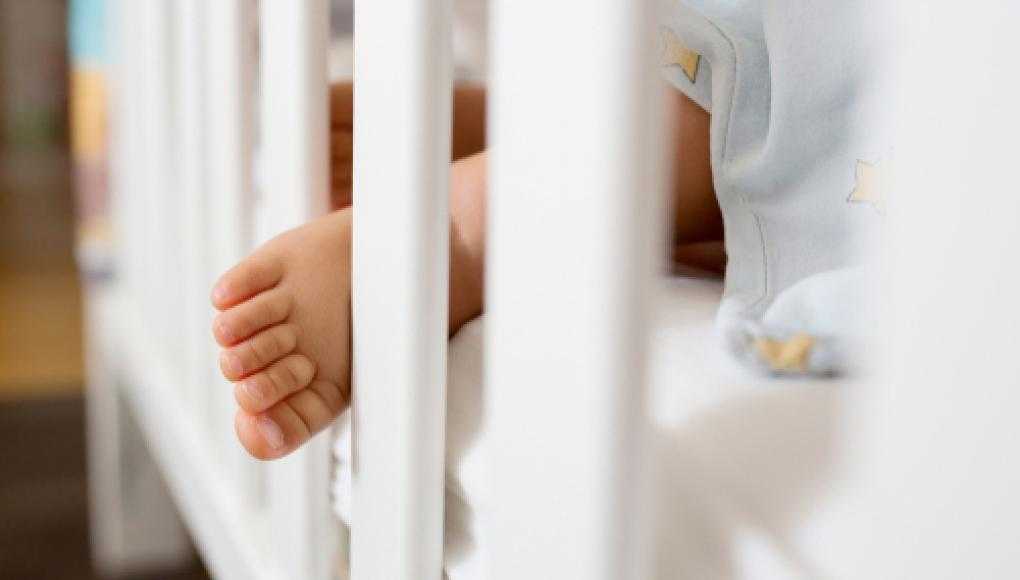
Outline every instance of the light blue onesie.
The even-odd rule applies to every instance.
[[[882,50],[883,12],[879,0],[665,0],[661,32],[663,72],[671,83],[711,113],[711,158],[715,187],[724,219],[728,265],[723,303],[717,320],[729,352],[759,369],[780,374],[834,374],[852,368],[868,323],[865,307],[865,254],[870,253],[884,210],[885,170],[887,166],[890,100]]]

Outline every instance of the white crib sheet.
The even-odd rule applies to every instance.
[[[829,490],[842,391],[836,382],[782,381],[761,382],[725,359],[714,343],[712,322],[722,292],[719,281],[677,277],[664,290],[653,336],[652,404],[660,455],[656,514],[660,515],[657,554],[660,579],[815,578],[821,569],[806,556],[822,500]],[[493,498],[485,477],[491,438],[483,420],[482,353],[484,317],[467,325],[450,344],[447,443],[446,569],[449,580],[482,580],[486,541],[483,522]],[[350,514],[350,435],[345,423],[338,432],[335,509],[346,523]]]

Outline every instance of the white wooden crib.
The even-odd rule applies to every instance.
[[[88,298],[90,456],[95,554],[101,567],[114,574],[188,559],[192,539],[215,578],[333,580],[348,568],[354,580],[426,580],[442,575],[448,216],[446,204],[451,82],[450,5],[445,0],[358,0],[355,23],[356,133],[354,287],[354,517],[350,539],[330,510],[331,442],[325,433],[285,460],[262,465],[247,457],[233,438],[233,395],[217,373],[207,295],[214,278],[265,239],[327,210],[327,2],[314,0],[112,0],[109,9],[114,32],[112,186],[120,242],[115,281],[92,289]],[[494,395],[487,408],[496,444],[492,486],[500,500],[491,522],[490,578],[648,579],[653,538],[645,385],[649,317],[662,276],[655,247],[664,243],[658,112],[651,1],[537,2],[502,0],[493,3],[490,102],[491,188],[487,275],[486,381]],[[847,492],[824,504],[830,515],[806,544],[825,554],[826,570],[873,578],[855,558],[877,536],[860,517],[841,517],[841,509],[860,515],[898,506],[892,498]],[[950,406],[952,373],[916,372],[914,367],[959,369],[978,347],[927,340],[929,350],[904,349],[891,382]],[[1015,400],[1016,363],[1003,354],[977,371],[989,396],[955,431],[989,424],[994,409]],[[846,460],[859,477],[900,469],[908,482],[938,471],[939,459],[912,462],[905,442],[895,458]],[[859,430],[840,431],[846,445],[868,449],[873,440],[907,442],[912,431],[863,414]],[[900,346],[928,336],[934,326],[913,307],[893,316]],[[901,257],[916,249],[903,234],[893,240],[898,271],[909,280],[924,280],[938,265]],[[905,402],[863,384],[849,409],[907,409]],[[913,283],[908,303],[939,304],[952,280],[938,288]],[[987,528],[965,523],[958,533],[914,531],[932,547]],[[1007,530],[1020,522],[1015,505],[998,503]],[[932,557],[917,577],[951,577]],[[1017,321],[1017,307],[998,293],[998,310]],[[910,557],[889,549],[884,558],[910,569]],[[1001,215],[1017,215],[1017,200],[1001,198]],[[903,231],[924,234],[927,222],[905,220]],[[965,257],[965,246],[942,247],[946,255]],[[1020,250],[1015,231],[997,241]],[[978,233],[977,215],[959,221]],[[1007,337],[990,319],[982,329]],[[996,280],[1016,290],[1016,276]],[[557,280],[554,286],[535,286],[535,279]],[[677,376],[681,386],[701,379]],[[258,26],[258,51],[249,31]]]

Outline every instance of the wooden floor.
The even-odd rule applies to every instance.
[[[83,402],[79,395],[0,402],[0,538],[0,578],[7,580],[91,580],[101,578],[92,571],[89,553]],[[136,577],[130,580],[205,580],[209,577],[198,562],[188,569]]]

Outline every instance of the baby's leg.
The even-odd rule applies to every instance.
[[[455,161],[451,170],[450,210],[453,217],[451,225],[451,262],[462,265],[451,269],[450,332],[454,333],[466,322],[481,313],[484,242],[484,221],[487,157],[483,152],[486,140],[486,92],[484,86],[471,83],[459,83],[454,87],[451,150],[451,158]],[[330,97],[331,112],[332,210],[348,208],[352,203],[354,102],[353,84],[344,82],[332,85]]]
[[[353,98],[353,85],[348,82],[332,85],[330,95],[331,121],[331,206],[334,210],[349,207],[352,202],[354,105]],[[455,87],[453,98],[452,159],[457,160],[476,154],[485,148],[485,137],[486,94],[484,87],[472,84],[462,83]]]
[[[678,90],[670,90],[667,100],[667,116],[671,126],[672,154],[670,158],[673,162],[671,181],[672,186],[673,214],[672,258],[675,263],[720,273],[725,269],[726,260],[722,242],[723,234],[722,219],[714,188],[710,156],[710,114]]]

